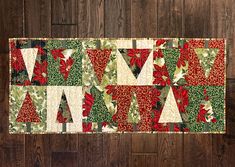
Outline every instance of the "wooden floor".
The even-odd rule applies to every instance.
[[[229,167],[235,165],[235,40],[235,0],[10,0],[0,0],[0,77],[0,166],[5,167],[38,166],[55,167],[71,167],[75,166],[84,167],[128,167],[183,166],[187,167],[196,166],[219,166]],[[74,134],[58,135],[8,135],[8,79],[8,37],[222,37],[227,38],[227,98],[226,102],[227,122],[227,135],[214,135],[206,134],[202,135],[172,134],[110,134],[78,135]]]

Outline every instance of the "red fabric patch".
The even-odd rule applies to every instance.
[[[189,43],[190,49],[189,54],[189,64],[187,80],[188,81],[188,85],[194,86],[199,85],[208,85],[219,86],[217,85],[223,86],[225,81],[225,69],[224,56],[225,58],[224,51],[224,40],[209,40],[208,45],[209,48],[215,48],[219,49],[219,51],[214,62],[214,64],[211,70],[210,74],[207,79],[201,66],[198,58],[194,50],[196,48],[205,48],[205,40],[190,40]]]
[[[17,117],[16,122],[40,122],[40,119],[36,111],[36,108],[28,92],[27,91],[25,99],[19,112]]]
[[[60,65],[59,70],[62,75],[63,75],[65,81],[66,80],[67,80],[70,71],[74,62],[74,59],[70,57],[66,60],[63,59],[65,58],[62,52],[66,49],[55,49],[51,51],[52,57],[53,55],[54,60],[57,60],[57,57],[60,61]]]
[[[110,57],[111,53],[111,49],[106,49],[102,50],[98,49],[89,49],[88,48],[87,53],[90,59],[92,64],[98,80],[99,80],[100,84],[101,83],[104,72]]]
[[[137,102],[139,106],[139,111],[141,119],[141,120],[137,125],[137,130],[140,131],[150,131],[151,129],[151,119],[152,101],[151,97],[152,93],[152,86],[117,86],[115,87],[116,91],[115,94],[117,102],[117,112],[115,116],[115,120],[117,120],[118,124],[118,131],[133,131],[133,127],[132,124],[127,122],[129,109],[130,109],[132,95],[135,91],[137,98]]]

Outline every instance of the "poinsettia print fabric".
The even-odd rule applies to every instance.
[[[10,55],[9,62],[10,67],[9,120],[9,133],[112,133],[122,132],[167,133],[226,133],[225,114],[225,96],[226,70],[225,39],[219,39],[150,38],[116,39],[95,38],[79,39],[40,39],[14,38],[9,40]]]

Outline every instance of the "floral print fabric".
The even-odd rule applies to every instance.
[[[225,52],[225,39],[201,39],[165,38],[163,39],[10,39],[9,43],[10,49],[10,92],[9,129],[10,133],[73,133],[126,132],[181,132],[188,133],[192,132],[203,133],[225,133]],[[32,49],[32,52],[27,52],[27,49]],[[48,88],[51,92],[49,98]]]

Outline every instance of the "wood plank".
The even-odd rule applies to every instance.
[[[138,133],[136,134],[132,134],[132,153],[157,153],[158,151],[158,139],[157,134],[144,134]]]
[[[133,155],[132,158],[132,163],[131,161],[132,166],[130,167],[140,167],[145,166],[145,162],[146,158],[145,160],[145,155]]]
[[[150,167],[157,166],[157,156],[155,155],[147,155],[143,154],[141,155],[133,155],[132,158],[132,167]]]
[[[67,167],[65,166],[73,167],[77,167],[77,153],[75,152],[53,152],[52,154],[52,158],[51,167]]]
[[[226,93],[226,117],[227,115],[226,120],[227,118],[226,123],[226,133],[230,139],[230,137],[231,137],[235,138],[235,128],[234,130],[235,124],[235,114],[234,110],[235,108],[235,104],[233,102],[235,99],[235,79],[231,79],[227,80],[228,84],[227,82]]]
[[[235,120],[233,119],[235,116],[234,112],[235,107],[233,103],[231,102],[235,100],[235,93],[234,89],[235,85],[235,80],[227,80],[226,101],[227,131],[226,135],[213,135],[212,141],[213,143],[212,153],[213,157],[213,166],[231,166],[235,163],[235,159],[233,158],[235,154],[235,150],[232,148],[235,148],[235,129],[234,131],[235,124]],[[234,46],[234,37],[233,24],[235,17],[234,11],[233,10],[235,6],[232,0],[218,1],[218,0],[211,1],[211,21],[212,33],[213,37],[222,37],[227,39],[227,63],[228,61],[227,68],[227,78],[233,77],[234,73],[232,66],[233,66],[235,59],[233,58],[234,54],[233,52]]]
[[[9,82],[9,65],[8,67],[9,59],[8,54],[0,54],[0,60],[1,64],[0,68],[2,69],[1,72],[3,77],[0,82],[1,86],[1,92],[4,94],[1,94],[0,109],[0,152],[1,158],[0,165],[5,167],[12,166],[17,166],[21,167],[25,166],[25,153],[24,149],[25,139],[25,135],[13,135],[9,134],[8,129],[9,131],[8,125],[9,127],[9,86],[8,88]]]
[[[200,38],[205,37],[210,37],[211,35],[209,30],[210,30],[210,7],[210,1],[200,0],[191,0],[189,1],[185,0],[184,3],[184,12],[185,16],[184,20],[183,33],[185,36],[186,37],[196,37]]]
[[[212,1],[211,2],[211,17],[210,21],[212,34],[212,37],[225,38],[226,38],[227,50],[227,77],[230,78],[234,78],[235,76],[235,70],[233,67],[235,64],[235,58],[234,60],[235,52],[235,41],[234,43],[235,31],[234,25],[235,19],[235,14],[234,10],[233,10],[235,6],[233,2],[233,0],[228,0],[222,1],[218,0],[214,0]]]
[[[227,131],[225,135],[221,135],[217,134],[213,135],[212,142],[213,140],[212,156],[213,154],[213,166],[221,166],[219,167],[226,166],[232,166],[235,162],[235,157],[234,159],[235,153],[235,129],[234,131],[235,123],[235,116],[234,109],[235,111],[235,106],[233,102],[235,99],[235,80],[233,79],[229,79],[228,81],[226,95],[227,93],[226,100],[226,107]]]
[[[210,134],[188,134],[184,134],[184,162],[183,160],[184,166],[190,166],[193,162],[193,166],[212,166],[212,139]]]
[[[50,135],[50,148],[52,152],[56,152],[69,151],[67,152],[72,151],[77,151],[78,147],[78,134],[52,134],[54,135]]]
[[[174,1],[166,0],[158,0],[158,15],[157,13],[158,19],[158,27],[157,33],[158,31],[158,36],[156,37],[180,37],[182,34],[182,18],[183,0],[177,0],[179,1],[172,0]]]
[[[24,165],[30,167],[33,166],[50,166],[50,161],[51,151],[50,139],[48,134],[42,135],[37,135],[33,134],[35,135],[26,135],[25,142],[25,157],[26,161],[25,162],[26,164]]]
[[[8,46],[8,38],[13,37],[22,37],[23,35],[23,0],[9,1],[0,0],[0,4],[1,8],[0,13],[0,37],[0,53],[7,53],[9,49]]]
[[[0,152],[1,158],[0,165],[5,167],[12,166],[17,166],[21,167],[25,166],[25,162],[24,155],[25,155],[24,148],[24,135],[9,135],[8,129],[9,123],[9,103],[8,99],[9,95],[9,71],[8,73],[9,68],[8,63],[9,63],[8,48],[8,37],[16,37],[23,36],[23,1],[21,0],[11,2],[7,1],[0,0],[0,5],[2,8],[0,12],[0,40],[1,42],[0,53],[7,53],[5,54],[0,54],[1,69],[1,76],[2,76],[0,84],[0,91],[1,93],[0,102]]]
[[[121,38],[122,37],[126,37],[124,38],[130,37],[131,31],[131,20],[130,22],[131,16],[131,1],[119,0],[113,0],[111,1],[105,1],[105,37],[117,37]]]
[[[111,166],[116,167],[121,166],[119,165],[122,160],[120,156],[119,152],[121,148],[120,138],[120,134],[104,134],[103,137],[104,161],[104,166]]]
[[[127,133],[123,133],[125,134],[120,134],[120,148],[119,152],[120,156],[119,154],[121,161],[119,167],[122,167],[127,166],[127,167],[131,166],[131,161],[130,163],[131,157],[131,143],[132,135]]]
[[[157,29],[157,0],[143,0],[141,1],[137,0],[133,0],[131,6],[131,33],[132,37],[148,37],[146,38],[152,37],[156,37]]]
[[[78,33],[79,37],[104,37],[104,0],[98,0],[94,1],[90,0],[79,0],[78,7]]]
[[[42,37],[50,37],[51,35],[51,1],[45,0],[33,0],[35,1],[29,0],[25,0],[25,5],[24,3],[25,9],[25,14],[24,12],[25,18],[25,36],[28,37],[37,37],[35,38]]]
[[[77,1],[75,0],[52,0],[52,24],[76,24],[77,22]]]
[[[159,134],[158,137],[158,165],[161,166],[182,166],[183,164],[183,154],[182,156],[183,148],[183,135],[179,134]]]
[[[224,135],[227,137],[225,137],[221,135],[213,135],[213,139],[212,160],[212,166],[220,167],[229,166],[234,166],[235,162],[234,154],[235,155],[234,151],[235,145],[235,137]]]
[[[146,167],[153,167],[158,165],[158,157],[155,155],[147,155],[145,156],[146,160]]]
[[[77,37],[77,25],[52,25],[52,37],[63,38],[70,38]]]
[[[96,167],[103,167],[105,163],[103,145],[103,135],[101,134],[80,134],[79,136],[79,140],[78,159],[78,166],[94,167],[94,163]]]
[[[10,140],[10,142],[7,142],[5,143],[0,147],[2,151],[1,155],[2,155],[1,159],[0,164],[2,167],[16,167],[14,166],[21,167],[25,167],[24,150],[24,144],[20,139],[19,141],[14,139],[11,137],[3,139],[6,141],[6,140]],[[18,137],[17,135],[17,138],[21,139],[25,136]]]
[[[109,166],[118,167],[129,166],[131,157],[131,144],[130,146],[131,140],[131,134],[103,134],[103,152],[104,152],[103,156],[104,162],[104,166]]]

